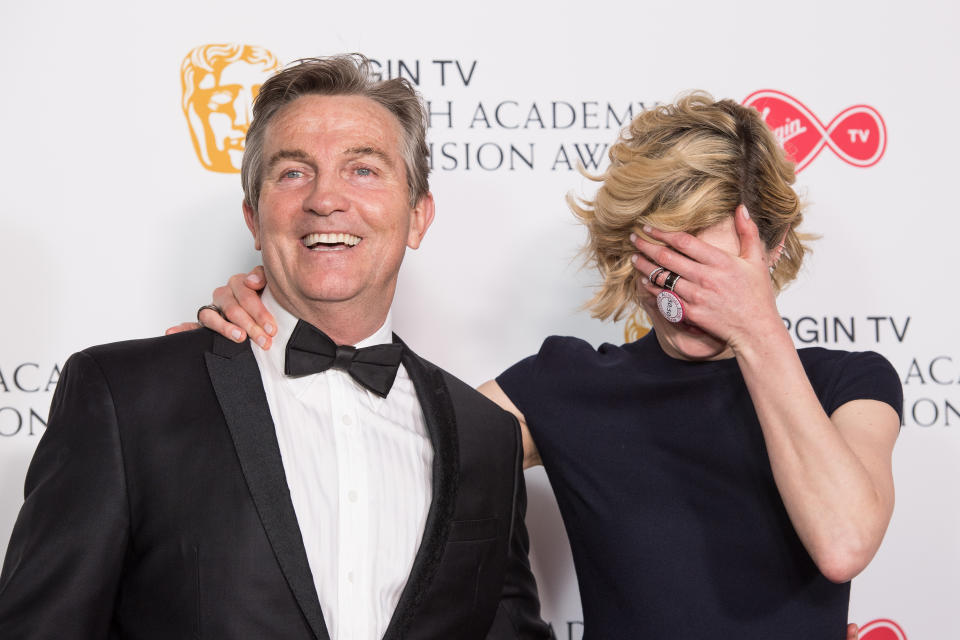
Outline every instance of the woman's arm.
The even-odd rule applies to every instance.
[[[506,394],[495,380],[490,380],[478,386],[478,391],[497,404],[503,409],[513,414],[519,422],[521,431],[524,454],[523,468],[525,469],[542,464],[539,453],[533,440],[524,416]]]
[[[734,217],[740,244],[740,255],[729,254],[688,234],[649,230],[649,235],[675,248],[662,247],[637,238],[637,268],[643,273],[650,273],[655,263],[683,276],[674,290],[683,301],[685,319],[728,344],[737,359],[759,418],[777,487],[799,537],[822,573],[833,582],[845,582],[863,570],[878,550],[892,513],[894,497],[891,460],[894,443],[899,431],[898,415],[889,405],[875,400],[849,401],[827,417],[809,381],[796,350],[780,318],[768,272],[768,257],[753,223],[742,205]],[[643,279],[648,292],[655,295],[660,289]]]
[[[862,571],[872,559],[879,547],[892,514],[894,503],[894,486],[892,474],[892,452],[899,430],[899,417],[890,405],[876,400],[857,400],[845,403],[828,417],[816,397],[790,338],[781,324],[781,335],[769,335],[766,342],[758,340],[745,343],[736,354],[762,428],[776,483],[798,535],[823,574],[835,583],[848,581]]]

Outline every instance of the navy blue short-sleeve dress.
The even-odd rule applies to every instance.
[[[707,638],[801,640],[843,640],[847,621],[849,584],[833,584],[820,573],[794,531],[774,482],[759,422],[736,359],[692,363],[665,355],[652,332],[640,340],[621,346],[606,344],[597,349],[577,338],[549,337],[538,353],[517,363],[497,378],[497,382],[526,418],[557,499],[571,544],[584,613],[584,640],[702,640]],[[875,353],[806,348],[798,351],[805,370],[827,414],[854,399],[879,400],[902,412],[902,391],[897,374],[887,360]]]

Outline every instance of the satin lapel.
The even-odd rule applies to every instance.
[[[263,526],[285,578],[317,640],[330,640],[313,580],[286,480],[275,429],[265,395],[258,366],[248,343],[236,344],[216,335],[213,350],[205,354],[208,372],[233,440],[243,473]]]
[[[415,354],[405,344],[402,362],[414,384],[434,450],[432,481],[432,500],[426,521],[423,536],[408,579],[383,640],[397,640],[404,636],[418,605],[424,597],[437,571],[448,537],[457,497],[459,470],[459,456],[456,420],[452,401],[441,371]],[[403,344],[395,335],[393,341]]]

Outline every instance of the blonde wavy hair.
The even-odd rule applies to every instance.
[[[593,200],[585,200],[568,193],[567,201],[575,216],[587,227],[589,237],[584,250],[588,263],[596,266],[603,278],[602,287],[585,306],[596,318],[618,320],[639,305],[639,278],[644,277],[633,267],[630,258],[637,250],[628,238],[631,232],[657,243],[641,230],[647,224],[664,231],[684,231],[695,234],[733,215],[737,206],[743,202],[759,229],[760,237],[769,251],[783,240],[785,249],[770,276],[777,292],[795,278],[808,247],[802,242],[813,237],[795,232],[802,219],[803,203],[791,187],[795,180],[794,167],[757,111],[730,100],[716,101],[704,92],[695,92],[682,97],[674,104],[662,105],[641,113],[625,128],[609,152],[610,165],[602,175],[583,174],[593,181],[602,182]]]

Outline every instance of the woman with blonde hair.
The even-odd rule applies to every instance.
[[[850,580],[870,562],[881,542],[893,509],[892,451],[899,429],[903,394],[894,368],[879,354],[794,347],[775,305],[776,293],[796,276],[806,250],[798,231],[803,208],[793,189],[794,170],[756,110],[698,93],[638,115],[610,151],[610,164],[592,201],[570,199],[573,210],[589,231],[587,251],[604,280],[589,306],[596,318],[619,318],[641,306],[652,320],[652,331],[634,343],[593,347],[578,338],[549,336],[536,354],[516,364],[479,389],[520,420],[527,466],[544,464],[569,535],[582,599],[585,640],[738,638],[839,639],[845,636]],[[241,311],[233,291],[242,292],[246,279],[237,275],[214,299],[254,332],[250,316],[264,318],[262,308],[242,294],[251,316]],[[211,324],[225,335],[236,327],[210,315]]]

